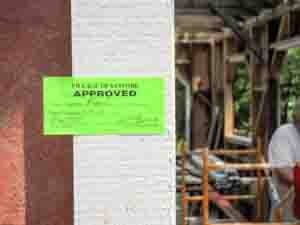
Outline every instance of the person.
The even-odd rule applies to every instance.
[[[272,137],[269,145],[268,154],[269,162],[273,169],[273,174],[272,179],[275,185],[279,195],[281,199],[290,191],[294,184],[294,173],[293,169],[296,163],[296,162],[300,161],[300,97],[296,101],[293,118],[293,122],[283,125],[276,130]],[[282,216],[284,222],[294,222],[298,221],[294,213],[294,193],[292,193],[288,200],[283,207]]]

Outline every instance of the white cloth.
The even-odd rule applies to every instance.
[[[269,145],[268,155],[269,157],[269,161],[273,168],[278,168],[289,167],[293,168],[296,162],[300,160],[300,136],[299,132],[296,127],[292,124],[286,124],[277,129],[274,134]],[[293,214],[293,204],[294,196],[292,196],[286,204],[283,210],[283,216],[284,222],[293,222],[296,220]],[[280,181],[280,179],[275,175],[277,174],[273,174],[273,180],[275,184],[281,198],[287,193],[290,187]]]

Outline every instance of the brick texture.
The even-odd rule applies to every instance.
[[[66,0],[9,0],[1,3],[0,14],[0,113],[0,225],[73,225],[72,211],[73,206],[72,153],[72,137],[47,137],[42,135],[42,77],[46,74],[56,75],[71,74],[70,20],[70,2]]]

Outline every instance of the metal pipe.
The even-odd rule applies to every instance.
[[[192,103],[191,92],[192,94],[190,82],[184,78],[178,73],[176,73],[176,77],[179,82],[185,87],[185,137],[186,141],[187,151],[190,151],[191,149],[191,109]]]

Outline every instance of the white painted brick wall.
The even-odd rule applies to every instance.
[[[75,206],[74,211],[75,225],[175,225],[175,103],[173,34],[174,30],[174,5],[173,0],[72,0],[72,35],[73,57],[73,76],[152,76],[157,75],[165,78],[167,82],[166,95],[167,133],[163,136],[120,136],[116,135],[104,136],[82,136],[74,137],[74,196]]]

